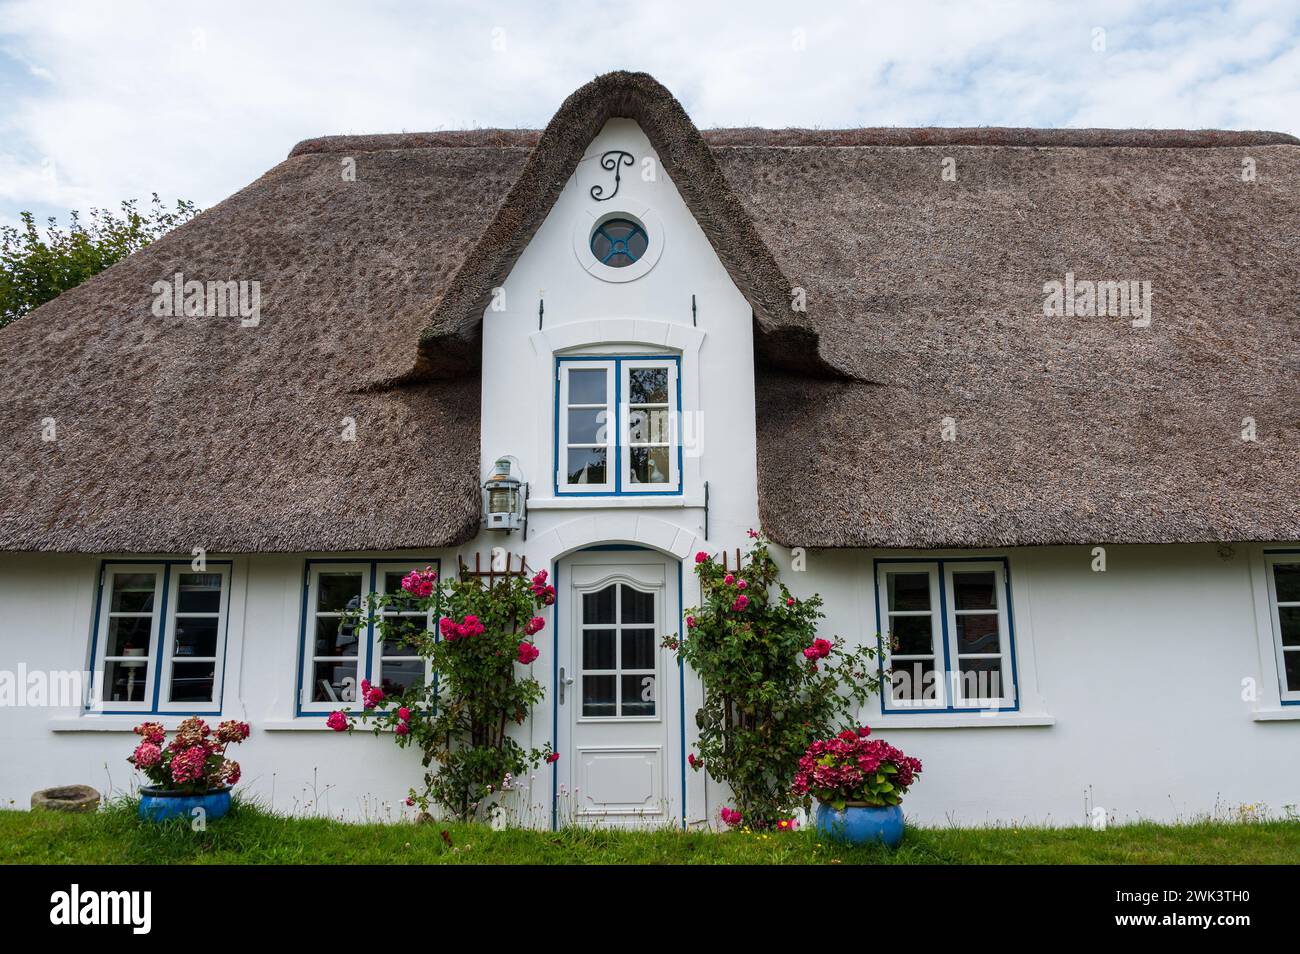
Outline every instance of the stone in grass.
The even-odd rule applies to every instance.
[[[97,789],[84,785],[73,785],[49,788],[34,793],[31,798],[31,808],[65,812],[86,813],[97,811],[101,796]]]

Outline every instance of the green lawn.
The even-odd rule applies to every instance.
[[[163,863],[343,863],[751,864],[1140,863],[1295,863],[1300,860],[1300,822],[1198,823],[1175,826],[1131,825],[1100,832],[1082,828],[1056,829],[992,828],[970,829],[910,829],[899,851],[843,848],[807,832],[765,835],[741,833],[624,832],[569,829],[555,833],[516,830],[494,831],[480,825],[350,824],[323,819],[289,819],[238,805],[227,818],[212,822],[206,832],[193,832],[185,825],[144,825],[135,818],[132,804],[122,803],[90,817],[49,812],[0,811],[0,863],[156,864]]]

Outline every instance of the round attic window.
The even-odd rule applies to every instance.
[[[638,222],[629,218],[618,217],[605,220],[597,225],[590,237],[590,249],[597,262],[612,268],[622,268],[636,263],[646,252],[649,246],[649,239],[645,228]]]

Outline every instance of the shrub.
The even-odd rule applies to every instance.
[[[229,744],[238,744],[248,737],[250,730],[248,723],[231,720],[222,722],[214,733],[204,720],[198,717],[189,717],[180,724],[173,740],[165,746],[165,731],[160,723],[144,722],[133,730],[142,739],[128,760],[155,785],[162,788],[198,794],[233,785],[240,779],[240,765],[224,755]]]
[[[794,793],[805,800],[812,797],[841,811],[850,802],[876,807],[897,805],[922,770],[922,763],[881,740],[869,738],[869,727],[841,731],[835,738],[813,742],[800,760],[793,788]]]
[[[374,731],[391,730],[398,746],[419,748],[426,771],[423,791],[411,791],[406,803],[425,809],[433,802],[455,817],[467,821],[487,812],[492,797],[539,764],[556,759],[549,747],[526,749],[510,734],[513,727],[524,724],[545,690],[526,668],[541,655],[531,638],[545,626],[537,610],[554,602],[554,589],[547,583],[545,570],[533,577],[509,576],[485,582],[474,576],[452,582],[444,593],[438,590],[433,569],[414,570],[403,579],[403,593],[373,597],[366,607],[382,637],[410,647],[430,662],[436,678],[399,692],[362,681],[363,718],[374,721]],[[440,620],[436,634],[423,626],[420,617],[383,616],[380,611],[389,606],[406,610],[420,609]],[[345,730],[354,726],[346,713],[336,712],[327,720],[332,729]]]
[[[857,717],[856,712],[880,686],[873,647],[846,650],[843,640],[818,637],[818,623],[824,616],[820,596],[796,600],[781,581],[765,540],[751,530],[754,541],[743,568],[730,572],[704,552],[696,555],[695,571],[701,583],[703,604],[688,611],[686,638],[664,640],[702,678],[706,699],[696,715],[699,757],[692,753],[689,764],[731,787],[739,812],[729,824],[743,823],[754,828],[774,828],[787,821],[798,801],[790,788],[800,759],[814,739],[831,734]]]

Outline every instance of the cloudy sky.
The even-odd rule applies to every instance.
[[[826,4],[753,0],[724,7],[698,0],[633,2],[303,2],[135,3],[128,0],[0,0],[0,224],[14,224],[21,209],[42,217],[159,193],[168,202],[182,196],[209,207],[276,164],[299,139],[325,134],[544,125],[567,94],[597,74],[614,68],[647,69],[671,88],[700,126],[1010,125],[1269,129],[1300,133],[1300,4],[1287,0],[1058,3],[1053,0],[940,2],[867,0]]]

